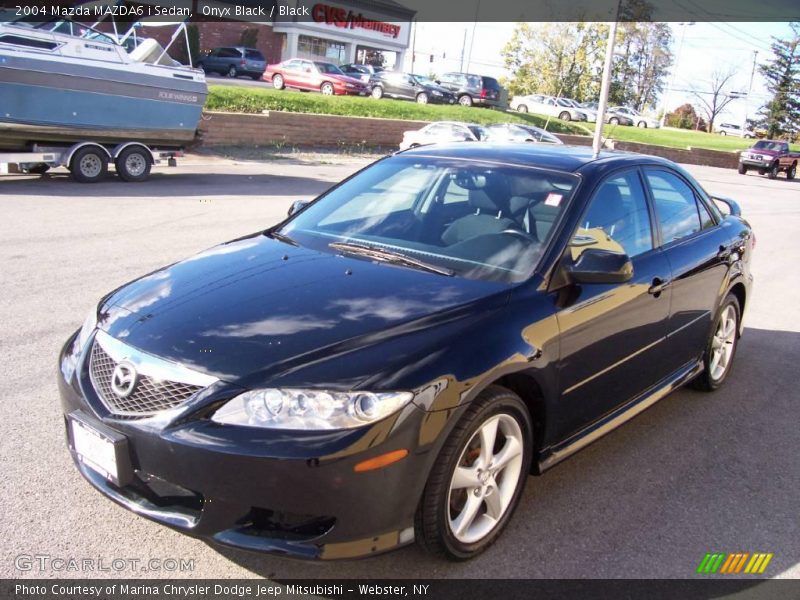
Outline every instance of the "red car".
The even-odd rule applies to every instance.
[[[305,90],[319,91],[326,95],[361,94],[365,96],[368,92],[368,87],[360,80],[346,75],[335,65],[331,63],[299,59],[291,59],[281,63],[268,65],[262,77],[264,81],[271,82],[275,89],[283,89],[289,87]]]

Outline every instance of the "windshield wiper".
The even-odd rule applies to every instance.
[[[450,277],[454,276],[455,272],[448,268],[435,265],[426,262],[385,248],[366,244],[350,242],[333,242],[328,245],[334,249],[345,253],[363,256],[379,261],[415,268]]]
[[[263,233],[269,237],[296,247],[300,247],[298,243],[290,237],[276,230],[268,230]]]

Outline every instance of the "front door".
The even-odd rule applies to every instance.
[[[598,186],[562,260],[575,262],[586,248],[596,248],[628,254],[635,270],[631,280],[621,284],[586,284],[572,285],[559,291],[557,316],[561,337],[561,361],[559,375],[561,406],[556,427],[558,436],[565,439],[642,392],[667,374],[662,366],[662,350],[670,304],[670,288],[661,290],[660,285],[671,279],[669,264],[665,255],[655,244],[651,213],[638,169],[629,169],[609,176]]]

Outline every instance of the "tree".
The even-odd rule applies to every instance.
[[[739,96],[726,93],[722,90],[736,74],[736,70],[732,68],[725,70],[715,70],[712,74],[707,90],[700,90],[693,88],[692,94],[697,99],[700,110],[707,123],[707,131],[712,133],[715,120],[732,101],[736,100]]]
[[[773,59],[759,66],[759,71],[766,80],[768,90],[772,97],[762,111],[763,119],[762,124],[767,130],[769,138],[795,135],[800,129],[800,23],[791,23],[792,35],[785,39],[773,38],[772,48]]]
[[[706,129],[706,122],[697,113],[691,104],[687,103],[675,109],[675,111],[666,115],[665,122],[667,126],[686,129]]]
[[[502,51],[505,65],[514,74],[506,83],[511,94],[529,94],[534,93],[569,97],[579,100],[595,99],[600,87],[599,75],[602,69],[602,60],[608,26],[601,23],[559,23],[543,23],[535,27],[528,23],[519,23]]]
[[[655,106],[659,95],[663,91],[668,73],[673,61],[671,49],[672,33],[667,23],[640,22],[625,22],[619,24],[616,44],[617,50],[613,59],[612,79],[609,94],[609,101],[613,104],[629,106],[641,111],[648,106]]]

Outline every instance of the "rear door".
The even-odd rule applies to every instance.
[[[573,285],[559,290],[557,317],[560,331],[561,355],[559,378],[562,406],[555,425],[560,436],[567,437],[645,391],[668,373],[662,362],[662,350],[670,304],[670,289],[661,291],[655,286],[670,279],[670,267],[665,255],[657,246],[651,214],[639,169],[633,168],[611,174],[596,188],[565,253],[564,261],[576,261],[587,247],[628,254],[633,264],[633,278],[622,284],[587,284]]]
[[[667,328],[667,343],[663,358],[671,372],[701,356],[705,347],[732,256],[732,243],[692,185],[677,172],[664,168],[644,168],[645,177],[652,200],[662,246],[671,267],[671,305]]]

